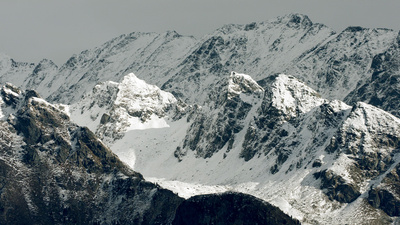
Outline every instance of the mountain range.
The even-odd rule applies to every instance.
[[[392,30],[349,27],[339,33],[300,14],[290,14],[268,21],[243,25],[227,25],[199,39],[183,36],[171,30],[162,34],[137,32],[120,36],[98,47],[73,56],[60,68],[47,58],[37,64],[17,62],[5,55],[0,56],[0,83],[3,84],[1,110],[3,153],[2,162],[4,169],[1,208],[3,222],[11,221],[6,208],[18,205],[27,209],[21,218],[38,218],[36,223],[52,222],[109,223],[181,223],[192,212],[180,210],[181,204],[193,207],[214,207],[216,203],[206,195],[229,191],[246,193],[271,203],[287,214],[305,224],[395,224],[400,214],[400,136],[399,33]],[[238,201],[242,194],[222,194],[226,201]],[[30,183],[15,189],[9,188],[8,179],[12,183]],[[88,206],[79,214],[75,210],[83,202]],[[186,217],[175,216],[175,212],[186,213]],[[25,193],[13,201],[17,192]],[[42,218],[36,215],[55,213]],[[77,201],[82,195],[86,201]]]

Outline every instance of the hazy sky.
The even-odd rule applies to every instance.
[[[167,30],[175,30],[180,34],[200,37],[216,29],[225,24],[234,23],[243,24],[267,20],[293,12],[307,14],[313,22],[323,23],[339,32],[348,26],[382,27],[400,30],[400,0],[256,0],[114,0],[0,0],[0,52],[7,54],[17,61],[37,62],[44,58],[53,59],[59,66],[63,63],[73,54],[99,45],[114,37],[135,31],[148,31],[163,32]]]

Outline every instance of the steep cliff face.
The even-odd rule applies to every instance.
[[[248,75],[232,72],[229,76],[217,83],[202,107],[186,106],[195,110],[185,114],[177,120],[166,120],[168,126],[156,129],[146,129],[133,132],[125,131],[123,138],[115,141],[112,149],[116,148],[122,159],[149,177],[163,178],[157,181],[185,196],[184,183],[174,184],[171,180],[190,183],[194,182],[207,185],[204,189],[212,192],[233,189],[255,195],[283,207],[287,207],[285,201],[290,202],[288,212],[305,222],[318,221],[333,222],[335,215],[345,212],[344,205],[349,204],[355,212],[361,210],[363,215],[369,215],[373,223],[385,223],[391,220],[382,212],[374,208],[379,206],[367,204],[368,194],[372,183],[379,185],[381,178],[398,163],[400,123],[399,119],[379,109],[361,102],[351,106],[339,101],[324,100],[319,94],[292,76],[281,74],[256,82]],[[362,219],[349,212],[340,220],[344,223]],[[319,209],[312,212],[314,202],[322,201]],[[130,144],[131,140],[140,140],[142,145]],[[307,192],[307,197],[301,197],[298,189]],[[121,150],[119,146],[129,146],[129,150]],[[203,193],[200,188],[191,193]]]
[[[366,82],[361,84],[345,98],[349,102],[362,101],[374,105],[399,117],[400,97],[400,59],[399,61],[400,53],[400,35],[398,35],[396,39],[392,43],[391,47],[384,52],[374,56],[370,69],[372,76],[367,79]]]
[[[229,78],[225,78],[210,94],[206,105],[202,107],[187,133],[182,146],[180,146],[174,154],[179,157],[186,155],[186,151],[195,151],[197,156],[207,158],[212,156],[213,154],[226,147],[226,155],[235,146],[242,145],[243,149],[240,155],[247,161],[251,159],[258,152],[265,147],[261,144],[267,140],[269,135],[278,127],[286,121],[310,110],[317,105],[322,104],[324,100],[320,98],[318,94],[291,76],[281,75],[269,78],[259,83],[263,84],[264,88],[262,87],[248,75],[232,72]]]
[[[238,156],[251,163],[254,157],[267,159],[264,163],[263,167],[268,169],[271,174],[289,174],[293,171],[310,168],[316,172],[315,177],[322,180],[321,188],[326,189],[329,197],[340,202],[353,202],[360,194],[362,188],[366,188],[365,182],[384,173],[393,163],[397,163],[393,158],[399,151],[400,120],[384,111],[364,103],[358,103],[351,107],[340,101],[328,101],[320,98],[318,94],[293,77],[284,75],[280,75],[263,81],[263,88],[246,75],[240,74],[230,75],[229,86],[220,85],[209,99],[216,99],[206,107],[203,107],[188,130],[182,145],[177,148],[175,156],[184,161],[188,151],[194,151],[196,157],[208,158],[220,151],[224,151],[224,159],[234,149],[241,152]],[[245,88],[232,91],[233,83],[239,81]],[[337,188],[349,188],[349,196],[341,196],[346,192]],[[254,82],[253,89],[246,84]]]
[[[378,54],[380,54],[388,49],[396,38],[396,32],[388,29],[369,29],[358,27],[349,27],[340,33],[332,36],[324,43],[311,51],[305,53],[283,72],[292,74],[320,93],[325,98],[342,100],[353,90],[359,85],[365,84],[372,74],[369,69],[373,59]]]
[[[399,217],[400,213],[400,184],[399,180],[400,170],[400,163],[392,165],[392,166],[385,174],[381,183],[375,186],[372,186],[368,196],[368,200],[371,205],[377,208],[381,209],[391,216]],[[398,154],[397,157],[398,159]]]
[[[264,89],[260,86],[249,76],[232,72],[229,78],[218,83],[216,89],[210,93],[208,103],[197,111],[193,119],[194,121],[188,130],[182,146],[178,146],[174,154],[180,159],[190,151],[195,151],[196,156],[206,158],[210,157],[221,149],[227,144],[228,146],[227,152],[231,149],[234,142],[236,134],[243,130],[249,113],[257,102],[263,95]]]
[[[2,99],[13,99],[1,102],[2,113],[8,117],[1,119],[0,138],[0,165],[1,169],[0,180],[0,224],[116,224],[166,224],[173,220],[176,208],[183,200],[171,192],[145,181],[142,175],[133,171],[125,165],[87,128],[78,126],[69,121],[69,117],[56,107],[41,99],[35,91],[22,92],[10,84],[2,88]]]
[[[252,75],[254,79],[259,80],[276,73],[281,73],[287,68],[292,66],[304,52],[310,51],[325,42],[329,38],[336,32],[321,24],[314,24],[307,16],[298,14],[291,14],[276,19],[264,22],[245,25],[227,25],[204,37],[198,46],[179,66],[175,75],[162,86],[162,88],[171,92],[191,103],[200,103],[207,99],[208,92],[203,90],[212,89],[215,83],[224,78],[223,74],[227,74],[231,71],[240,71]]]

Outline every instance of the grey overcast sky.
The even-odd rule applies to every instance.
[[[322,23],[337,31],[341,31],[348,26],[360,26],[372,28],[382,27],[400,30],[400,0],[262,0],[148,0],[0,0],[0,52],[7,54],[17,61],[37,62],[44,58],[52,59],[56,64],[61,65],[73,54],[99,45],[114,37],[135,31],[148,31],[163,32],[169,30],[174,30],[183,35],[191,35],[198,37],[209,33],[223,25],[233,23],[242,24],[263,21],[294,12],[308,15],[313,22]]]

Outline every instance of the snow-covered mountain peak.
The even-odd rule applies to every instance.
[[[0,84],[4,85],[7,82],[11,83],[16,86],[18,87],[22,87],[23,83],[26,78],[32,71],[35,67],[36,65],[33,63],[22,62],[18,62],[13,59],[7,55],[1,53],[0,58]]]
[[[281,74],[273,76],[259,82],[265,84],[264,87],[266,91],[265,99],[263,104],[268,107],[272,107],[275,109],[279,110],[282,115],[287,119],[309,111],[313,108],[324,103],[325,100],[314,90],[303,83],[296,78],[290,75]]]
[[[173,31],[169,31],[164,33],[149,33],[135,32],[117,37],[94,49],[82,51],[81,53],[73,56],[63,65],[60,68],[51,80],[46,83],[52,91],[58,93],[50,95],[42,95],[52,101],[66,103],[70,104],[79,101],[84,94],[91,91],[92,87],[101,82],[110,81],[121,82],[124,76],[133,70],[142,78],[146,78],[147,82],[161,86],[171,75],[166,73],[177,67],[181,60],[196,43],[196,39],[192,37],[183,36]]]
[[[292,13],[286,15],[269,20],[262,22],[255,22],[243,25],[244,24],[231,24],[225,25],[220,28],[216,30],[215,34],[230,35],[234,34],[237,32],[251,32],[254,30],[258,30],[258,32],[263,31],[270,29],[274,26],[278,27],[282,25],[292,28],[298,29],[300,28],[304,29],[312,27],[314,23],[310,20],[308,16],[302,14],[296,13]]]
[[[39,64],[44,65],[58,66],[52,61],[52,60],[44,58],[45,59],[40,60],[38,64],[39,66]]]
[[[234,72],[231,72],[230,77],[229,75],[228,94],[228,98],[232,98],[233,97],[242,94],[240,93],[249,94],[247,93],[255,94],[259,96],[261,96],[264,91],[264,89],[255,81],[248,75]]]
[[[165,110],[168,106],[177,102],[176,98],[170,93],[160,90],[157,86],[148,84],[144,81],[138,78],[132,73],[130,73],[124,77],[123,81],[118,86],[119,91],[116,99],[114,103],[116,107],[125,107],[128,111],[129,114],[134,115],[138,112],[142,111],[146,111],[149,113],[154,113],[161,117]],[[141,119],[146,122],[146,117],[142,115]]]
[[[4,119],[8,117],[8,116],[11,112],[13,107],[15,109],[18,103],[20,97],[21,91],[16,87],[9,83],[6,83],[2,88],[1,86],[0,95],[0,119]]]
[[[108,142],[113,142],[115,139],[122,138],[127,131],[167,127],[169,126],[165,119],[169,117],[173,117],[181,113],[185,110],[185,105],[177,100],[172,94],[161,90],[157,86],[148,84],[144,81],[140,79],[134,74],[130,73],[124,77],[120,83],[111,81],[101,83],[95,86],[92,91],[88,94],[79,102],[70,107],[71,118],[80,125],[88,127],[95,132],[102,138],[106,138]]]
[[[369,104],[362,102],[357,102],[353,107],[349,116],[349,119],[344,123],[344,127],[351,130],[356,131],[360,134],[360,138],[362,133],[369,133],[369,135],[363,137],[363,142],[374,141],[368,138],[376,138],[384,133],[393,134],[393,135],[400,132],[400,119],[396,117],[391,114],[384,111]],[[369,150],[374,149],[373,146],[369,146]]]
[[[168,31],[167,31],[164,33],[166,37],[169,37],[173,39],[174,38],[178,38],[183,36],[174,30],[170,30]]]
[[[284,16],[280,17],[279,17],[274,21],[277,23],[281,23],[285,24],[290,27],[303,27],[301,28],[309,27],[313,25],[313,23],[309,18],[308,16],[303,14],[297,13],[291,13]]]
[[[129,73],[129,74],[125,76],[119,86],[121,89],[126,90],[131,90],[131,92],[138,94],[144,94],[152,92],[159,90],[159,88],[154,85],[147,84],[144,80],[139,79],[135,74],[131,73]]]

